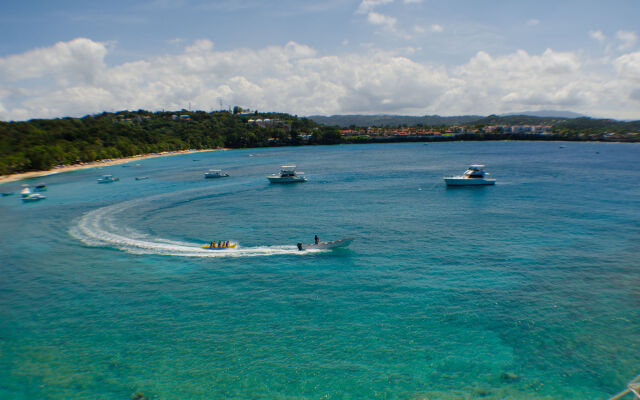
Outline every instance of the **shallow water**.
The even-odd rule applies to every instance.
[[[49,176],[29,182],[48,184],[47,200],[23,205],[17,196],[0,197],[0,399],[129,399],[137,391],[156,399],[474,399],[559,399],[604,398],[621,390],[626,382],[640,372],[640,256],[640,188],[636,166],[640,158],[639,144],[581,143],[500,142],[361,145],[239,150],[149,159],[129,164]],[[446,189],[441,177],[462,172],[469,163],[483,163],[498,183],[492,187]],[[349,249],[298,252],[296,242],[311,242],[315,233],[325,240],[356,236]],[[264,176],[294,162],[310,181],[294,185],[270,185]],[[212,251],[199,248],[213,239],[238,241],[238,250]],[[228,179],[204,180],[202,174],[210,168],[221,168],[232,175]],[[121,178],[116,184],[98,185],[96,179],[107,172]],[[2,186],[3,191],[20,189],[17,183]],[[149,180],[135,181],[134,176],[150,176]]]

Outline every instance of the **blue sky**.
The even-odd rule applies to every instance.
[[[170,0],[92,2],[88,1],[27,1],[3,3],[0,23],[0,120],[77,116],[126,109],[178,109],[190,107],[209,111],[232,105],[267,111],[289,112],[298,115],[364,113],[461,115],[501,113],[544,109],[569,110],[598,117],[640,119],[640,47],[639,34],[640,1],[501,1],[483,2],[464,0],[439,1],[425,0],[234,1]]]

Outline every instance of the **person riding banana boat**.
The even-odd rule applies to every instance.
[[[238,243],[233,243],[229,241],[212,241],[208,244],[204,244],[206,245],[201,246],[201,248],[206,249],[211,249],[215,250],[220,249],[225,249],[236,248],[237,244]]]

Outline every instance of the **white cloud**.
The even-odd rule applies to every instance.
[[[368,21],[375,25],[380,25],[385,27],[391,30],[393,30],[397,21],[396,18],[390,17],[383,14],[378,13],[374,12],[368,12]]]
[[[637,84],[637,89],[640,89],[640,52],[631,53],[625,54],[617,58],[614,62],[619,76],[633,81]]]
[[[596,30],[594,31],[589,31],[589,36],[594,39],[602,43],[604,42],[606,38],[604,34],[600,30]]]
[[[617,39],[621,42],[617,49],[623,51],[625,50],[629,50],[634,47],[637,41],[637,36],[635,32],[629,31],[625,31],[621,30],[616,33]]]
[[[416,25],[414,26],[413,31],[420,34],[425,33],[427,29],[431,32],[434,33],[440,33],[444,31],[444,29],[442,25],[438,24],[433,24],[425,28],[426,27],[420,25]]]
[[[55,76],[58,80],[68,82],[93,82],[105,67],[104,58],[107,53],[107,48],[104,43],[96,42],[83,38],[79,38],[68,42],[60,42],[51,47],[37,49],[18,55],[9,56],[0,60],[0,73],[9,81],[14,81],[32,78],[39,78],[49,75]]]
[[[355,11],[358,13],[366,14],[370,12],[375,8],[381,5],[386,4],[392,3],[395,1],[393,0],[362,0],[357,10]]]
[[[195,41],[179,54],[170,54],[109,66],[102,62],[109,48],[87,39],[78,39],[21,54],[0,58],[0,120],[18,120],[39,117],[77,116],[109,110],[134,109],[181,109],[190,103],[204,110],[219,109],[219,97],[227,104],[235,104],[267,111],[281,111],[300,115],[350,113],[452,114],[484,114],[533,109],[568,109],[589,114],[620,118],[637,118],[640,107],[640,52],[624,54],[615,59],[589,59],[579,52],[559,52],[549,49],[540,54],[532,54],[522,51],[497,56],[481,51],[465,63],[453,67],[417,62],[411,59],[415,48],[400,49],[405,56],[369,49],[363,54],[347,54],[339,56],[319,56],[313,48],[295,42],[258,49],[217,50],[210,40]],[[77,74],[91,78],[71,79]]]

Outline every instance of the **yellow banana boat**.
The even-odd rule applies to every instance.
[[[203,249],[216,250],[220,250],[227,249],[236,248],[237,244],[238,243],[233,243],[229,242],[229,244],[225,246],[216,246],[216,243],[210,244],[206,244],[200,247]]]

